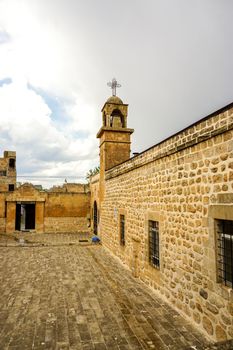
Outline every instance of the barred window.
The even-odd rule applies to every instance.
[[[159,223],[160,222],[156,221],[149,220],[149,263],[153,266],[159,269],[160,265],[159,252]]]
[[[120,243],[121,245],[125,245],[125,215],[120,215]]]
[[[218,278],[220,282],[227,286],[233,287],[233,221],[227,220],[217,220],[217,230],[218,252]]]
[[[0,170],[0,176],[6,176],[7,174],[6,170]]]

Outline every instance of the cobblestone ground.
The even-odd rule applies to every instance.
[[[160,299],[146,286],[132,277],[130,272],[126,269],[100,245],[94,246],[84,241],[90,237],[83,235],[36,235],[28,235],[21,236],[0,236],[0,349],[18,350],[37,349],[74,350],[133,349],[180,350],[187,349],[191,350],[212,349],[233,349],[233,343],[212,345],[195,329],[176,312]]]

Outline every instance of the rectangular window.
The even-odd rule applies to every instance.
[[[11,168],[15,168],[15,159],[14,158],[10,158],[9,161],[9,167]]]
[[[6,170],[0,170],[0,176],[6,176],[7,172],[6,174]]]
[[[125,217],[124,215],[120,215],[120,244],[124,246],[125,244]]]
[[[233,287],[233,221],[227,220],[217,220],[217,230],[218,252],[218,278],[220,282],[227,286]]]
[[[153,266],[159,269],[160,265],[159,252],[159,223],[160,222],[156,221],[149,220],[149,263]]]
[[[14,184],[9,184],[8,190],[10,191],[14,191]]]

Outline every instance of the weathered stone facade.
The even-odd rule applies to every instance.
[[[100,221],[98,227],[98,232],[102,239],[103,244],[128,265],[134,274],[160,293],[168,301],[208,335],[211,339],[222,340],[233,337],[233,291],[231,287],[222,284],[218,277],[218,250],[216,226],[219,220],[233,220],[233,104],[209,116],[133,158],[108,170],[100,157],[100,192],[99,201]],[[159,268],[152,267],[149,261],[149,220],[158,222],[159,228]],[[125,243],[121,245],[120,234],[120,216],[124,217],[124,234]],[[90,189],[98,193],[96,179]],[[114,153],[110,153],[106,157],[114,157]],[[102,139],[106,128],[102,128]]]

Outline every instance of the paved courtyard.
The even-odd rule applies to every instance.
[[[146,286],[140,282],[100,245],[93,246],[85,242],[86,238],[75,235],[36,235],[25,234],[26,241],[19,237],[7,237],[0,234],[0,349],[18,350],[37,349],[76,350],[131,349],[171,349],[175,350],[189,349],[198,350],[211,348],[207,340],[176,312],[160,299]],[[233,345],[228,343],[220,347],[214,346],[210,349],[233,349]]]

